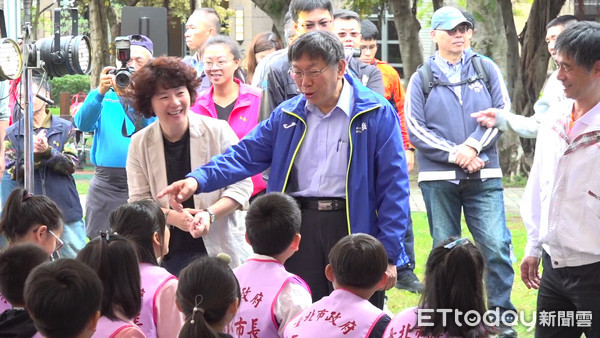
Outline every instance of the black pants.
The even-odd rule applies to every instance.
[[[588,337],[600,337],[600,262],[576,267],[553,268],[550,256],[545,251],[542,258],[543,270],[540,288],[538,292],[537,308],[536,337],[558,337],[563,338],[580,337],[583,332]]]
[[[328,259],[329,252],[334,245],[343,237],[349,234],[345,210],[327,211],[321,211],[309,209],[302,209],[301,240],[299,250],[286,261],[285,266],[288,271],[297,275],[304,279],[311,289],[313,303],[328,295],[333,291],[333,287],[332,283],[328,281],[325,275],[325,268],[329,262]],[[376,307],[383,308],[385,294],[382,290],[381,292],[376,292],[370,300]]]

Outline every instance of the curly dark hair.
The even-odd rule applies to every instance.
[[[125,96],[129,99],[134,109],[140,114],[147,118],[155,116],[151,103],[152,98],[160,88],[165,89],[176,88],[182,86],[186,86],[189,92],[191,105],[196,101],[196,89],[199,85],[201,81],[194,68],[184,63],[180,58],[174,57],[162,56],[151,60],[143,67],[134,73],[131,80],[131,84],[126,92]]]

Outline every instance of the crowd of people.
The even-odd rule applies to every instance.
[[[395,68],[376,58],[378,27],[349,10],[334,10],[330,0],[292,0],[285,21],[285,40],[270,32],[257,35],[244,58],[236,41],[220,33],[220,18],[212,8],[197,9],[187,20],[185,38],[192,55],[183,58],[153,55],[153,42],[144,35],[130,35],[132,76],[127,87],[115,81],[115,66],[103,68],[98,88],[91,91],[71,122],[49,114],[46,102],[51,90],[44,75],[34,77],[33,126],[34,192],[23,188],[25,135],[22,116],[7,128],[1,186],[2,208],[0,231],[6,242],[0,257],[0,337],[430,337],[516,337],[517,310],[510,300],[514,278],[511,234],[506,224],[497,142],[502,132],[511,129],[525,137],[540,137],[521,209],[529,240],[521,266],[521,279],[528,288],[538,289],[537,312],[575,311],[589,313],[590,325],[536,322],[536,337],[600,336],[598,293],[600,289],[600,244],[594,234],[600,219],[600,187],[595,178],[600,136],[600,25],[565,15],[552,20],[547,27],[548,50],[557,66],[530,118],[512,114],[504,77],[496,63],[469,47],[476,27],[474,16],[451,6],[442,7],[432,15],[430,36],[438,48],[409,80],[406,91]],[[417,163],[433,246],[426,263],[423,284],[415,273],[414,240],[409,202],[409,173]],[[83,214],[73,176],[78,155],[73,143],[74,129],[94,133],[90,156],[95,168]],[[385,306],[385,291],[395,287],[422,294],[418,305],[393,314]],[[492,318],[469,324],[440,310]],[[473,239],[461,237],[461,213]]]

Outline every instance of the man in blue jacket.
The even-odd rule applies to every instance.
[[[324,273],[329,251],[338,240],[350,233],[368,233],[379,239],[386,248],[389,260],[387,290],[396,284],[396,261],[407,261],[402,242],[408,220],[409,190],[407,170],[398,118],[389,102],[365,87],[352,77],[345,74],[346,63],[342,43],[330,32],[314,31],[299,37],[289,50],[290,67],[289,73],[303,94],[284,102],[264,121],[236,145],[204,166],[193,171],[186,179],[174,183],[160,192],[159,197],[170,195],[170,204],[175,208],[181,208],[180,202],[195,193],[211,191],[261,172],[271,167],[267,190],[287,193],[295,197],[302,208],[302,239],[299,251],[286,262],[286,268],[291,272],[299,275],[310,285],[314,302],[327,295],[333,290]],[[202,228],[210,224],[199,216],[193,225]],[[379,292],[375,304],[383,306],[383,292]]]
[[[426,96],[420,72],[415,73],[409,82],[405,110],[410,139],[416,148],[420,172],[418,178],[425,203],[434,247],[446,239],[461,234],[461,207],[464,212],[467,225],[478,247],[482,250],[487,266],[485,275],[489,307],[505,318],[515,309],[510,299],[514,276],[510,255],[511,235],[506,226],[503,197],[502,177],[496,145],[500,133],[497,129],[482,127],[470,114],[490,107],[510,109],[510,102],[501,72],[493,62],[470,51],[465,51],[465,35],[471,24],[458,9],[451,7],[442,7],[433,14],[431,36],[440,49],[426,61],[432,70],[431,91]],[[488,81],[478,77],[475,58],[479,57]],[[512,328],[506,326],[503,337],[510,337],[516,334]]]

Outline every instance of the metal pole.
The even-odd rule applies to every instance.
[[[32,68],[27,66],[23,74],[22,79],[25,101],[23,118],[24,122],[24,150],[23,154],[24,162],[24,186],[29,192],[34,193],[34,187],[33,136],[33,108],[32,104],[33,100],[32,83]],[[26,22],[23,28],[23,53],[24,60],[28,60],[28,48],[30,41],[32,28],[30,22]]]

